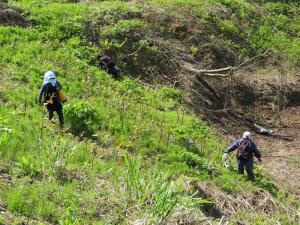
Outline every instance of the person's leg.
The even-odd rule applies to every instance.
[[[255,178],[255,176],[253,172],[253,159],[248,159],[246,162],[246,171],[248,175],[248,177],[250,180],[254,180]]]
[[[244,168],[245,164],[244,160],[237,160],[238,168],[238,173],[240,174],[244,174]]]
[[[112,75],[113,75],[114,78],[117,79],[117,74],[118,76],[117,71],[115,68],[116,67],[110,67],[112,68],[108,68],[108,73]]]
[[[62,109],[62,107],[59,107],[56,111],[58,115],[59,119],[61,129],[62,128],[64,124],[64,119]]]
[[[52,121],[53,121],[54,113],[52,110],[48,109],[49,116],[49,120]]]

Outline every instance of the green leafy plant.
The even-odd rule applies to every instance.
[[[153,224],[151,223],[159,224],[163,223],[167,217],[172,211],[176,205],[178,201],[178,198],[168,182],[162,182],[157,188],[157,189],[154,196],[153,203],[151,206],[149,217],[147,220],[146,224]]]
[[[80,102],[76,103],[71,103],[67,105],[64,108],[65,116],[67,124],[68,123],[70,123],[71,132],[76,135],[78,135],[82,134],[86,136],[90,136],[95,133],[96,129],[100,126],[101,122],[100,117],[95,108],[87,103],[83,102]]]
[[[24,175],[25,175],[33,177],[38,176],[40,173],[40,166],[38,162],[30,156],[22,156],[18,161],[20,162],[18,163],[21,170],[23,171]]]
[[[141,183],[140,172],[140,162],[141,164],[140,158],[136,157],[131,157],[127,155],[124,156],[124,157],[127,168],[126,178],[127,190],[128,191],[130,196],[134,196],[138,198],[140,197],[143,190]]]
[[[213,165],[214,164],[206,159],[204,159],[197,155],[191,152],[185,152],[183,156],[184,161],[190,166],[200,170],[208,173],[211,175],[216,175],[217,173],[217,168]]]
[[[239,31],[235,24],[232,21],[228,20],[218,20],[219,22],[219,26],[221,30],[225,33],[230,34],[237,34]]]

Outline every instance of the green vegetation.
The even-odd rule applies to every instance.
[[[194,182],[209,180],[227,193],[253,192],[259,188],[269,192],[284,205],[293,200],[280,200],[280,192],[267,177],[260,173],[255,183],[245,181],[244,177],[236,175],[236,171],[223,168],[220,154],[224,146],[209,127],[182,104],[182,92],[178,89],[167,87],[151,88],[141,84],[140,80],[126,77],[121,81],[115,81],[107,74],[97,68],[97,56],[100,51],[105,51],[115,56],[120,67],[126,71],[140,65],[140,58],[134,57],[132,64],[124,63],[118,55],[129,53],[142,46],[145,58],[158,57],[158,47],[140,34],[153,29],[151,22],[141,19],[142,6],[122,1],[87,1],[77,4],[66,1],[21,0],[8,2],[27,11],[35,25],[27,28],[0,26],[0,151],[2,172],[11,176],[11,182],[5,182],[0,178],[0,199],[7,204],[7,210],[15,215],[13,221],[0,216],[0,223],[18,223],[24,216],[40,225],[47,222],[55,224],[161,224],[168,221],[172,224],[180,217],[192,216],[198,224],[197,215],[202,215],[201,207],[214,201],[201,196],[194,188],[184,184],[190,180]],[[254,7],[247,1],[238,0],[218,1],[156,1],[152,5],[163,3],[167,11],[176,5],[183,7],[193,7],[194,13],[204,12],[207,5],[230,9],[232,18],[222,18],[215,15],[203,15],[199,22],[214,23],[224,36],[229,35],[231,40],[239,49],[247,48],[245,55],[250,56],[271,47],[286,51],[292,64],[299,65],[300,61],[299,26],[296,22],[299,17],[299,7],[280,3],[264,3],[267,15],[262,21],[257,17],[243,27],[241,21],[250,21]],[[46,112],[35,102],[42,81],[41,77],[46,70],[54,70],[70,101],[63,106],[66,120],[66,130],[61,130],[46,120]],[[272,217],[263,214],[253,219],[253,223],[261,224],[267,221],[271,224],[278,219],[284,224],[291,224],[295,221],[279,214]],[[235,41],[239,38],[246,38],[246,34],[251,34],[246,46],[241,46]],[[151,63],[147,60],[147,72],[157,71]],[[96,32],[86,28],[99,25],[101,29]],[[192,44],[194,54],[198,55],[198,47]],[[133,34],[137,34],[135,41],[131,38]]]
[[[90,136],[95,133],[95,132],[99,126],[100,128],[101,121],[100,117],[97,112],[96,108],[90,106],[84,102],[76,103],[71,102],[73,103],[66,105],[64,112],[65,111],[66,122],[70,124],[71,132],[76,135],[78,135],[82,134],[86,136]]]
[[[230,40],[234,43],[231,47],[233,47],[239,52],[241,57],[252,56],[262,52],[269,48],[273,48],[285,54],[289,61],[294,65],[299,66],[299,48],[300,44],[299,35],[299,1],[257,1],[260,5],[254,5],[252,0],[220,0],[200,1],[192,0],[188,1],[174,0],[163,1],[157,0],[152,1],[171,7],[171,11],[178,7],[188,7],[192,9],[199,18],[201,23],[207,23],[212,32],[216,29],[218,30],[217,39],[226,43]]]

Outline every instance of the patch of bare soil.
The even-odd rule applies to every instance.
[[[271,175],[274,180],[289,193],[294,193],[300,201],[300,107],[295,107],[295,108],[284,110],[280,113],[280,117],[285,123],[285,127],[281,128],[275,128],[274,131],[291,136],[293,137],[293,141],[287,141],[279,139],[275,139],[268,137],[259,135],[255,137],[256,142],[263,153],[264,167],[265,172]]]
[[[4,3],[0,3],[0,25],[3,26],[17,26],[26,27],[30,25],[32,23],[24,17],[24,13],[22,10],[15,7],[8,6],[8,5]]]
[[[111,56],[125,76],[129,74],[133,77],[138,77],[148,84],[165,84],[180,87],[184,84],[182,79],[189,79],[182,66],[185,62],[193,64],[203,68],[217,68],[238,64],[238,56],[236,51],[227,46],[225,42],[221,40],[211,41],[212,34],[218,34],[220,30],[216,24],[207,24],[198,22],[198,18],[191,14],[191,11],[179,6],[170,12],[159,5],[148,4],[143,0],[142,12],[123,12],[119,10],[114,11],[104,11],[85,20],[84,23],[86,39],[97,45],[103,40],[110,39],[114,39],[121,43],[124,47],[116,49],[112,48],[101,53]],[[104,35],[100,32],[112,23],[116,23],[121,19],[140,19],[152,25],[146,29],[142,27],[133,29],[126,33],[116,36],[109,34]],[[132,4],[142,4],[138,1],[131,1]],[[141,40],[146,41],[145,44],[140,44]],[[195,46],[193,52],[191,46]],[[179,13],[174,15],[175,10]]]
[[[300,96],[300,82],[298,72],[292,72],[288,73],[281,69],[264,71],[248,75],[245,81],[251,86],[255,94],[255,100],[254,105],[246,110],[242,110],[248,123],[248,128],[256,133],[253,137],[261,150],[262,150],[264,171],[270,175],[279,186],[284,188],[286,192],[295,194],[298,199],[300,199]],[[255,122],[272,131],[269,135],[262,135],[256,128],[252,126]]]
[[[231,76],[207,76],[197,73],[185,75],[181,83],[183,84],[186,103],[201,117],[226,135],[237,138],[241,136],[244,131],[249,130],[254,133],[254,138],[263,154],[264,168],[265,172],[271,175],[279,186],[284,187],[287,192],[295,194],[300,200],[300,81],[296,71],[288,72],[280,68],[257,71],[253,71],[247,70],[243,72],[238,71]],[[266,128],[268,132],[264,132],[259,128]],[[188,64],[186,67],[193,66]]]
[[[181,70],[179,81],[181,87],[184,91],[185,97],[185,101],[200,117],[208,122],[226,135],[237,138],[242,135],[243,131],[249,130],[254,133],[255,140],[262,151],[265,171],[273,177],[275,181],[289,193],[294,193],[300,200],[300,86],[299,71],[287,71],[279,67],[279,68],[260,70],[262,71],[246,70],[236,71],[228,76],[213,75],[213,76]],[[268,129],[267,133],[262,131],[259,127]],[[186,63],[185,68],[191,66]],[[217,211],[212,210],[217,214]]]

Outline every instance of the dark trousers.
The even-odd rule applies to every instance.
[[[118,79],[119,77],[118,71],[115,67],[112,67],[108,68],[107,72],[112,75],[113,75],[114,79]]]
[[[51,120],[54,116],[54,111],[56,111],[58,115],[61,128],[62,126],[63,128],[64,120],[62,109],[62,107],[49,107],[47,108],[49,115],[49,120]]]
[[[238,166],[238,171],[240,174],[244,174],[244,168],[246,168],[246,171],[249,179],[254,180],[255,178],[255,176],[253,172],[253,159],[239,159],[237,160]]]

